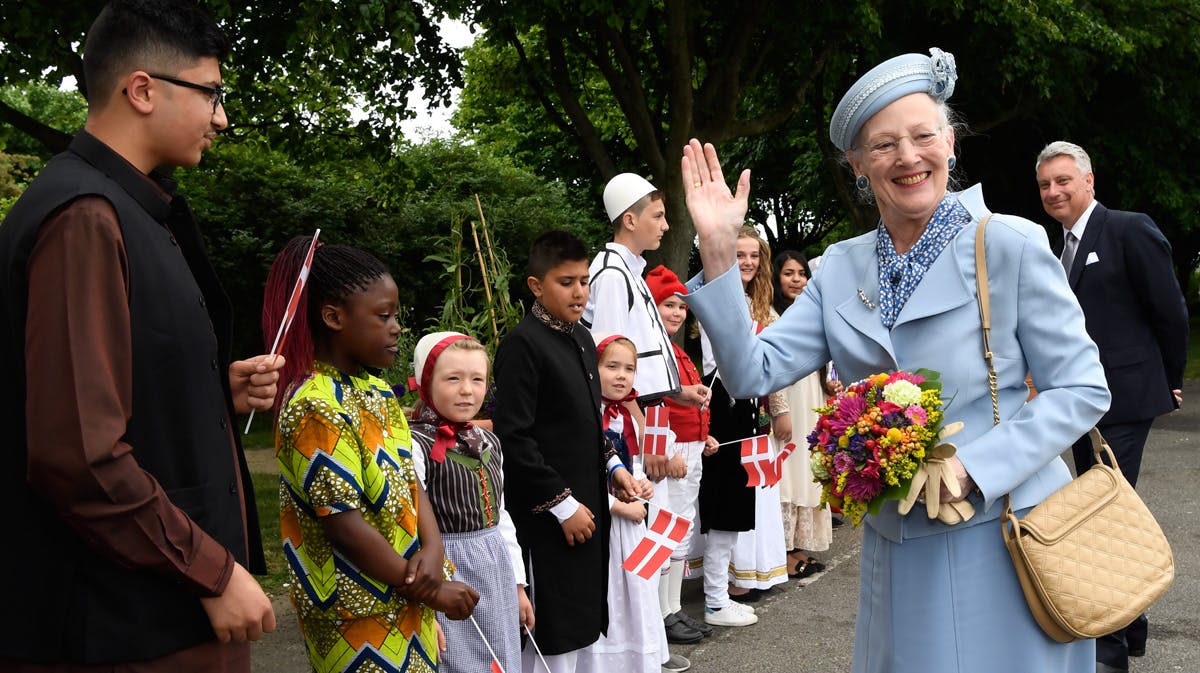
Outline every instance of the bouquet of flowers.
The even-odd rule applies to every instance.
[[[877,513],[885,500],[906,498],[914,477],[939,437],[943,419],[940,373],[920,368],[914,373],[902,371],[875,374],[848,386],[824,406],[814,409],[821,416],[808,438],[814,479],[822,484],[822,502],[839,507],[855,526],[859,526],[866,513]]]

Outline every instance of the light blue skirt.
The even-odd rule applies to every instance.
[[[1062,645],[1045,636],[1031,615],[1003,541],[998,520],[934,535],[904,540],[900,545],[881,537],[869,525],[864,527],[861,561],[861,583],[855,632],[853,673],[1008,673],[1019,671],[1046,673],[1093,673],[1095,669],[1095,645],[1092,639]]]
[[[498,526],[467,533],[443,533],[442,538],[447,558],[453,562],[457,570],[454,579],[474,587],[480,597],[473,614],[506,673],[521,673],[519,609],[516,582],[505,543]],[[443,655],[438,669],[444,673],[478,673],[490,670],[491,656],[470,620],[455,621],[438,612],[437,618],[446,634],[447,651]]]

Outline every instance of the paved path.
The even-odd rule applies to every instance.
[[[761,621],[755,626],[739,629],[719,629],[716,635],[696,645],[672,648],[692,660],[694,673],[729,673],[745,671],[791,673],[824,673],[849,671],[858,580],[858,557],[861,534],[845,525],[835,532],[832,549],[817,556],[829,566],[823,574],[800,583],[790,581],[755,606]],[[1131,671],[1137,673],[1200,672],[1200,503],[1200,380],[1185,384],[1185,409],[1157,420],[1149,439],[1138,488],[1170,539],[1177,559],[1175,584],[1150,612],[1151,627],[1147,656],[1132,660]],[[292,673],[306,671],[306,662],[294,614],[285,596],[274,600],[280,628],[255,646],[253,670],[259,673]],[[685,582],[684,609],[699,617],[704,607],[699,579]]]

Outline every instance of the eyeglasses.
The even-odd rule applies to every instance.
[[[866,149],[873,158],[887,158],[897,153],[901,140],[908,139],[915,148],[927,148],[932,146],[942,138],[941,128],[935,130],[919,131],[909,136],[881,136],[876,138],[870,143],[859,147]]]
[[[214,87],[198,84],[159,74],[147,73],[149,77],[167,82],[175,85],[200,91],[210,96],[213,108],[213,114],[215,114],[218,106],[223,104],[227,90],[223,87],[219,85]]]

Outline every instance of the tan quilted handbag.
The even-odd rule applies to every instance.
[[[1005,497],[1005,512],[1001,520],[1002,532],[1026,600],[1037,623],[1048,636],[1059,642],[1099,637],[1125,627],[1166,592],[1175,575],[1171,548],[1156,520],[1121,472],[1107,443],[1096,428],[1089,432],[1097,464],[1019,518],[1012,511],[1010,496]],[[997,388],[990,347],[990,322],[986,265],[983,246],[985,218],[979,225],[976,238],[976,258],[978,293],[995,423],[999,423]],[[1104,464],[1101,456],[1106,454],[1112,467]]]

